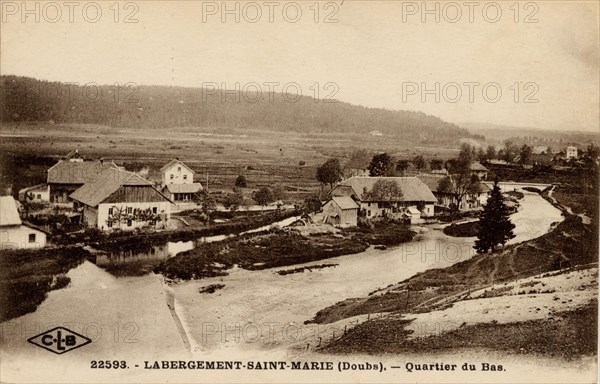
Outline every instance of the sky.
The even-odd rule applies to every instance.
[[[600,131],[599,2],[549,1],[516,3],[512,1],[482,2],[340,1],[258,1],[254,2],[220,1],[75,1],[68,6],[66,2],[0,1],[0,73],[26,76],[48,80],[79,83],[161,85],[196,87],[206,86],[239,90],[258,90],[267,98],[271,90],[319,97],[320,101],[333,99],[369,107],[421,111],[454,123],[473,122],[557,130]]]

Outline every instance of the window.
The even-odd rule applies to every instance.
[[[41,194],[37,194],[37,199],[41,199]]]
[[[107,221],[107,226],[108,228],[112,228],[112,224],[113,224],[111,220]]]
[[[108,209],[108,215],[113,215],[113,208],[112,207]]]
[[[184,180],[188,179],[187,178],[187,174],[184,174],[183,177]]]
[[[36,239],[36,234],[34,233],[30,234],[29,235],[29,239],[28,237],[29,243],[35,243]]]
[[[181,172],[181,167],[178,167],[177,171],[180,172]]]
[[[157,207],[153,207],[152,210],[152,211],[155,215],[157,212]]]
[[[132,226],[132,220],[127,220],[127,226],[130,227]]]
[[[174,179],[174,174],[170,174],[170,179]]]
[[[127,214],[131,214],[133,210],[133,208],[131,207],[127,207]]]

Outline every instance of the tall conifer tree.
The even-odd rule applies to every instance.
[[[498,245],[503,245],[509,240],[515,237],[513,230],[516,226],[509,219],[510,212],[504,201],[504,198],[498,185],[498,178],[495,179],[494,186],[485,206],[483,211],[480,216],[478,240],[477,238],[474,247],[478,253],[486,253],[490,250],[493,253]]]

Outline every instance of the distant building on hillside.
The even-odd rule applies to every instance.
[[[194,176],[195,172],[188,166],[178,159],[172,160],[161,168],[162,180],[162,193],[174,201],[189,201],[193,200],[195,195],[203,191],[202,183],[194,183]]]
[[[75,209],[82,213],[82,222],[89,227],[96,228],[106,231],[117,229],[126,230],[131,230],[144,227],[165,228],[170,217],[170,207],[172,202],[160,192],[147,180],[134,173],[115,168],[102,170],[93,180],[87,182],[69,196],[75,201]]]
[[[329,194],[333,197],[345,196],[352,197],[359,205],[360,209],[359,214],[368,219],[384,218],[395,219],[408,219],[413,223],[419,222],[422,217],[429,217],[434,215],[434,204],[437,200],[428,187],[422,181],[415,177],[352,177],[339,183]],[[384,200],[379,200],[370,196],[370,192],[376,183],[381,180],[396,182],[402,191],[402,195],[395,198]]]
[[[0,249],[18,249],[43,248],[46,244],[47,232],[40,228],[26,222],[22,221],[19,215],[16,202],[12,196],[2,196],[0,199]]]
[[[324,204],[322,209],[324,216],[324,221],[329,224],[341,227],[351,227],[357,225],[357,221],[359,206],[350,196],[333,196],[328,202]]]
[[[577,159],[578,157],[578,148],[574,146],[568,146],[566,149],[566,159],[568,160],[573,159]]]

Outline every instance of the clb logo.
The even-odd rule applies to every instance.
[[[85,345],[91,343],[91,339],[62,327],[57,327],[55,328],[28,339],[27,341],[42,348],[57,354],[62,354]]]

